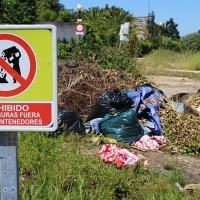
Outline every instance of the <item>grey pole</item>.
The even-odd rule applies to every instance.
[[[79,15],[79,19],[81,19],[81,11],[78,11]],[[79,33],[79,41],[80,43],[81,36]],[[79,21],[79,23],[80,23],[80,22]]]
[[[18,132],[0,132],[0,177],[1,195],[1,199],[4,200],[18,200],[19,198],[19,185],[18,164]]]

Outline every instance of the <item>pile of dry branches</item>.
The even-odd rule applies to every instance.
[[[129,89],[134,89],[138,85],[144,83],[144,82],[134,77],[130,77],[124,72],[119,72],[112,70],[98,70],[91,65],[87,64],[75,67],[69,67],[64,63],[60,63],[58,67],[58,96],[59,108],[63,108],[71,110],[77,112],[81,116],[85,116],[89,115],[89,113],[97,98],[106,91],[111,90],[118,89],[122,90]]]

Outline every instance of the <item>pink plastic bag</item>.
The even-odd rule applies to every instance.
[[[166,140],[164,136],[155,136],[149,137],[148,135],[144,135],[140,140],[136,142],[132,142],[131,145],[132,146],[133,146],[140,149],[149,150],[153,150],[155,151],[160,149],[160,145],[164,144],[165,142],[166,144]]]
[[[129,151],[128,149],[124,149],[120,148],[113,144],[104,144],[102,147],[102,148],[98,154],[100,158],[104,160],[105,163],[112,163],[114,162],[117,167],[131,167],[136,166],[141,162],[145,163],[144,164],[144,168],[148,168],[148,164],[147,160],[144,156],[139,154],[136,152]]]

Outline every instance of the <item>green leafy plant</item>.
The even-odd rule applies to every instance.
[[[0,8],[1,13],[0,14],[0,22],[3,24],[31,24],[35,23],[36,19],[36,5],[35,1],[30,0],[26,1],[18,0],[2,0],[0,3],[1,3]]]

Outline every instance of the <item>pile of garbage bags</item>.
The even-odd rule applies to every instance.
[[[122,142],[130,144],[139,140],[142,136],[146,135],[153,136],[151,135],[160,136],[162,133],[162,125],[160,120],[158,114],[160,107],[159,101],[160,101],[164,93],[160,90],[159,90],[148,84],[138,86],[138,87],[133,90],[129,90],[121,91],[118,89],[111,91],[107,91],[102,94],[98,97],[85,122],[84,123],[78,114],[72,111],[64,109],[60,110],[58,114],[58,130],[55,131],[55,133],[59,134],[64,131],[68,133],[72,132],[81,133],[85,132],[88,133],[92,131],[98,134],[103,134],[104,136],[116,139],[118,142]],[[144,124],[140,124],[140,120],[144,120],[146,122]],[[63,129],[66,124],[65,130]]]
[[[96,100],[95,104],[90,113],[84,125],[86,128],[86,132],[93,131],[97,133],[97,134],[101,133],[107,137],[115,138],[119,142],[124,142],[130,145],[133,141],[137,141],[144,135],[162,135],[162,127],[161,122],[159,118],[158,113],[160,106],[159,101],[160,95],[160,91],[148,84],[139,86],[134,90],[127,90],[122,92],[117,89],[113,91],[108,91],[104,93]],[[143,125],[138,121],[141,119],[145,119],[146,123]]]
[[[160,90],[155,88],[149,84],[145,84],[138,86],[133,90],[127,90],[121,91],[118,89],[111,91],[107,91],[102,94],[98,97],[85,122],[81,118],[76,112],[70,110],[64,109],[59,110],[58,115],[58,129],[54,132],[57,136],[62,133],[68,134],[72,132],[81,133],[85,133],[94,132],[99,135],[100,133],[106,137],[114,138],[116,141],[131,144],[138,141],[145,136],[162,136],[162,125],[158,114],[160,107],[164,105],[163,102],[167,104],[166,98],[168,100],[164,93]],[[181,113],[185,110],[183,102],[177,102],[173,101],[173,106],[176,111]],[[186,95],[185,93],[179,93],[178,96],[180,97]],[[171,100],[178,97],[176,95],[172,95]],[[196,112],[199,112],[198,107]],[[159,102],[162,102],[161,106]]]

